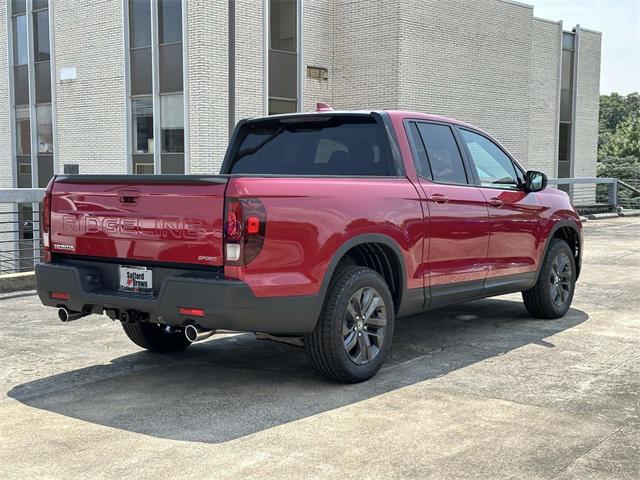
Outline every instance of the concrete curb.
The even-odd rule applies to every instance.
[[[623,210],[618,214],[622,217],[635,217],[640,216],[640,209],[635,209],[633,210]]]
[[[618,218],[620,214],[613,212],[610,213],[603,213],[593,214],[587,215],[587,217],[590,221],[591,220]]]
[[[26,272],[22,273],[19,273],[0,275],[0,293],[4,293],[28,290],[34,290],[36,285],[35,276],[35,272]]]

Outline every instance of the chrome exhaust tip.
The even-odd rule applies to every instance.
[[[216,333],[216,330],[211,330],[205,329],[201,327],[193,325],[187,325],[184,330],[186,338],[190,343],[194,343],[208,338]]]
[[[73,311],[68,310],[66,307],[60,307],[58,310],[58,316],[61,321],[65,323],[71,321],[76,320],[83,317],[88,315],[88,313]]]

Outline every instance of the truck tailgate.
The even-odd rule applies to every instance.
[[[51,252],[58,253],[115,259],[216,266],[223,265],[222,225],[224,206],[224,196],[227,180],[225,176],[117,176],[84,175],[57,177],[54,182],[51,195]]]

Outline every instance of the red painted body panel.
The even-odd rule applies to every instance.
[[[552,189],[531,193],[466,186],[444,185],[418,178],[403,121],[407,118],[442,121],[473,128],[469,125],[447,118],[411,112],[388,112],[396,137],[406,176],[394,178],[230,176],[226,184],[102,182],[90,183],[54,182],[52,187],[51,242],[53,252],[116,259],[164,262],[205,266],[223,266],[223,242],[222,233],[225,197],[258,197],[266,210],[266,227],[263,247],[256,258],[244,266],[224,266],[225,276],[245,281],[257,297],[313,295],[319,293],[329,267],[338,250],[355,237],[373,234],[387,237],[397,246],[405,266],[406,288],[415,289],[533,271],[538,269],[549,234],[558,221],[569,220],[580,227],[579,219],[565,193]],[[129,193],[138,197],[134,203],[122,202]]]
[[[423,243],[425,236],[420,198],[413,184],[405,178],[249,178],[239,177],[230,179],[227,191],[227,197],[259,197],[267,211],[267,228],[263,249],[256,259],[242,267],[225,267],[225,276],[241,279],[249,285],[257,296],[309,295],[318,293],[328,266],[336,251],[347,241],[360,235],[381,234],[393,240],[401,249],[407,274],[407,288],[422,288],[425,269],[423,262]]]
[[[209,265],[222,265],[222,220],[225,184],[148,184],[82,183],[54,182],[52,191],[51,216],[51,252],[118,259]],[[135,203],[122,203],[123,192],[135,199]]]

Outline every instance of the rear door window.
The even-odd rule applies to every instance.
[[[428,165],[419,166],[418,171],[430,171],[432,180],[439,183],[456,184],[469,184],[462,157],[453,133],[452,129],[447,125],[418,122],[417,127],[426,152],[426,158],[419,155],[418,161],[427,161]]]
[[[235,174],[321,175],[336,176],[388,176],[397,175],[385,130],[374,118],[365,116],[349,117],[338,117],[323,117],[318,120],[310,119],[276,119],[272,121],[250,123],[245,126],[245,131],[228,173]]]

